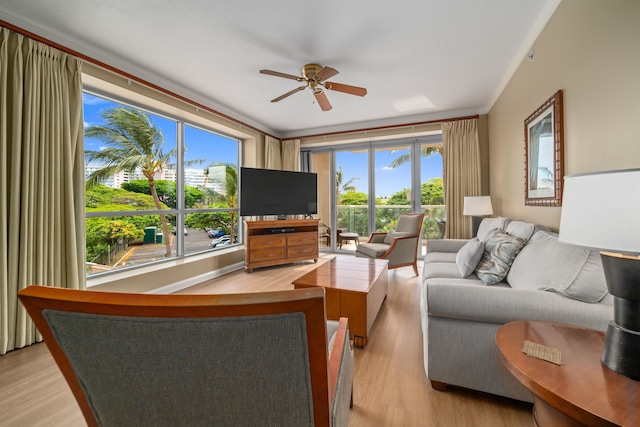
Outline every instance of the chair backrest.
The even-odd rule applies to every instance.
[[[316,288],[276,292],[223,295],[160,295],[96,292],[32,286],[19,292],[19,297],[39,330],[75,396],[89,426],[187,426],[238,426],[261,425],[294,426],[329,426],[330,402],[327,345],[327,323],[325,318],[324,289]]]
[[[411,235],[416,236],[420,233],[424,216],[424,214],[400,214],[398,220],[396,228],[396,232],[402,232],[411,233]]]

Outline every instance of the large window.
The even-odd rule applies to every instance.
[[[95,274],[218,249],[238,243],[238,221],[237,202],[239,154],[239,141],[218,133],[200,124],[189,123],[183,119],[87,92],[84,96],[86,206],[86,247],[87,275]]]

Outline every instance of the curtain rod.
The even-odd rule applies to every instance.
[[[466,116],[426,121],[401,124],[358,129],[332,132],[291,137],[286,138],[286,140],[322,137],[336,135],[342,135],[365,132],[377,131],[382,130],[403,128],[407,127],[441,123],[464,120],[474,119],[478,119],[480,115],[474,115],[470,116]]]

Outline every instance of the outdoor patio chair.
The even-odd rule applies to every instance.
[[[424,215],[422,212],[421,214],[400,214],[398,220],[397,225],[395,230],[387,232],[375,232],[371,234],[367,243],[362,243],[357,246],[356,253],[356,257],[363,257],[385,259],[389,261],[388,268],[391,269],[406,266],[412,266],[416,275],[418,275],[417,260],[418,246]]]

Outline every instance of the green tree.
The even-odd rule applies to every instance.
[[[101,117],[105,120],[105,124],[87,127],[84,133],[86,138],[95,138],[105,143],[107,147],[103,150],[85,152],[90,162],[94,161],[103,166],[88,177],[87,183],[89,187],[121,171],[132,173],[139,169],[149,182],[150,192],[157,210],[165,209],[157,193],[155,175],[167,167],[176,152],[175,148],[164,152],[164,135],[154,124],[150,116],[143,112],[132,108],[122,107],[115,107],[101,112]],[[167,257],[171,256],[172,252],[170,240],[170,232],[166,215],[160,215]]]
[[[174,181],[162,180],[156,180],[156,189],[159,198],[166,206],[173,208],[177,208],[176,191],[177,186]],[[193,208],[195,205],[204,201],[205,195],[203,191],[197,188],[185,184],[184,192],[185,208]],[[140,179],[121,184],[123,189],[137,193],[151,195],[150,186],[148,180],[144,179]]]

